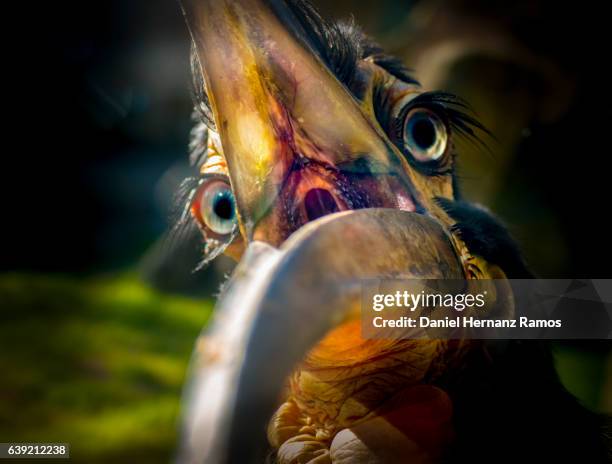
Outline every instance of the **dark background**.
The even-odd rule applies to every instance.
[[[210,317],[222,267],[192,274],[197,255],[181,255],[152,280],[158,241],[166,229],[174,188],[186,173],[191,104],[188,56],[189,38],[176,0],[107,0],[103,2],[32,2],[3,4],[2,107],[2,235],[0,253],[0,442],[70,442],[74,462],[170,462],[176,448],[183,387],[194,341]],[[390,51],[403,58],[426,88],[446,89],[468,100],[496,138],[487,140],[489,151],[459,141],[459,174],[465,198],[485,204],[503,219],[518,240],[532,268],[542,277],[610,278],[610,150],[609,15],[597,2],[453,0],[353,0],[317,1],[327,16],[346,17],[351,14]],[[553,344],[556,367],[564,384],[584,404],[595,411],[612,412],[612,366],[609,341]]]
[[[96,3],[50,2],[10,7],[5,17],[5,47],[3,125],[5,167],[2,185],[4,212],[1,269],[9,270],[93,273],[135,265],[164,229],[174,186],[184,172],[191,100],[188,59],[189,40],[178,5],[175,1],[110,0]],[[498,139],[490,142],[491,155],[468,147],[461,151],[461,171],[466,196],[489,206],[509,224],[536,272],[545,277],[610,277],[609,212],[609,168],[610,95],[606,65],[609,58],[604,11],[594,2],[566,3],[539,1],[357,1],[319,2],[327,15],[347,17],[350,13],[389,49],[404,58],[424,84],[451,90],[468,100]]]

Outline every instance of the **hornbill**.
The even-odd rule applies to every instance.
[[[359,318],[360,284],[364,279],[394,277],[424,279],[495,279],[498,304],[512,305],[504,279],[531,277],[517,247],[502,224],[486,210],[461,199],[454,170],[454,139],[460,135],[477,141],[487,130],[472,116],[466,103],[449,93],[424,90],[400,61],[388,55],[352,22],[329,23],[305,0],[182,0],[182,6],[192,39],[192,68],[196,101],[190,160],[197,173],[182,184],[178,197],[184,211],[174,231],[178,240],[196,232],[204,241],[202,266],[223,252],[240,262],[221,292],[213,324],[197,342],[185,413],[184,435],[179,457],[182,462],[205,462],[354,463],[433,462],[437,461],[514,462],[519,459],[604,462],[607,454],[599,418],[582,407],[559,383],[548,347],[536,342],[427,339],[375,340],[362,338]]]

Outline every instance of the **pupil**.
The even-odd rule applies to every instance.
[[[220,218],[224,220],[229,220],[233,219],[234,210],[233,209],[233,203],[232,199],[227,196],[222,194],[217,199],[214,205],[213,212]]]
[[[436,129],[432,121],[428,118],[420,118],[412,124],[412,137],[415,143],[419,148],[423,149],[427,149],[431,147],[435,142],[436,138]]]

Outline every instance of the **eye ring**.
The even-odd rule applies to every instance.
[[[237,222],[236,205],[234,195],[228,181],[216,177],[215,178],[205,179],[198,188],[195,194],[191,207],[192,215],[197,219],[198,223],[216,236],[221,237],[230,235],[235,229]]]
[[[405,149],[416,161],[423,162],[439,161],[447,151],[448,141],[448,131],[445,123],[437,114],[429,109],[420,107],[409,110],[403,120],[402,127],[402,142]]]

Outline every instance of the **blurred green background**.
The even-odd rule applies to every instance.
[[[177,440],[179,401],[194,340],[210,315],[212,302],[162,294],[146,287],[133,273],[84,279],[36,275],[10,274],[0,278],[1,317],[0,336],[5,347],[0,355],[0,370],[3,374],[0,386],[0,436],[3,442],[62,442],[71,444],[71,457],[81,462],[167,462],[171,460]]]
[[[28,19],[28,34],[19,31],[10,55],[12,81],[6,104],[14,126],[6,131],[7,145],[20,148],[8,157],[10,180],[0,183],[6,201],[0,267],[0,441],[59,441],[72,443],[72,457],[81,462],[168,462],[175,451],[180,410],[180,397],[194,340],[211,315],[215,290],[232,265],[222,260],[204,272],[192,273],[199,255],[192,243],[178,251],[172,260],[160,252],[176,186],[189,171],[186,155],[190,118],[189,38],[176,2],[110,0],[93,8],[78,2],[39,5],[35,11],[9,11],[7,17]],[[483,0],[342,0],[331,2],[315,1],[328,17],[354,16],[364,29],[408,64],[425,87],[449,90],[466,99],[496,138],[486,140],[490,153],[459,141],[459,174],[464,195],[500,215],[519,241],[532,268],[542,277],[610,278],[608,180],[606,140],[612,118],[605,74],[598,65],[606,54],[604,14],[596,2],[567,3],[537,0],[491,2]],[[609,342],[565,343],[554,345],[559,372],[568,388],[593,410],[612,412],[612,367]],[[589,25],[586,31],[574,34],[577,25]]]
[[[180,415],[180,398],[195,337],[211,316],[213,299],[197,299],[161,293],[146,286],[136,275],[127,273],[82,279],[39,275],[5,274],[0,279],[1,318],[0,335],[4,347],[0,355],[0,398],[0,436],[3,442],[62,442],[71,444],[71,459],[80,462],[143,462],[154,463],[171,461],[176,450]],[[606,376],[609,346],[555,344],[554,349],[558,370],[566,386],[593,410],[612,412]]]

